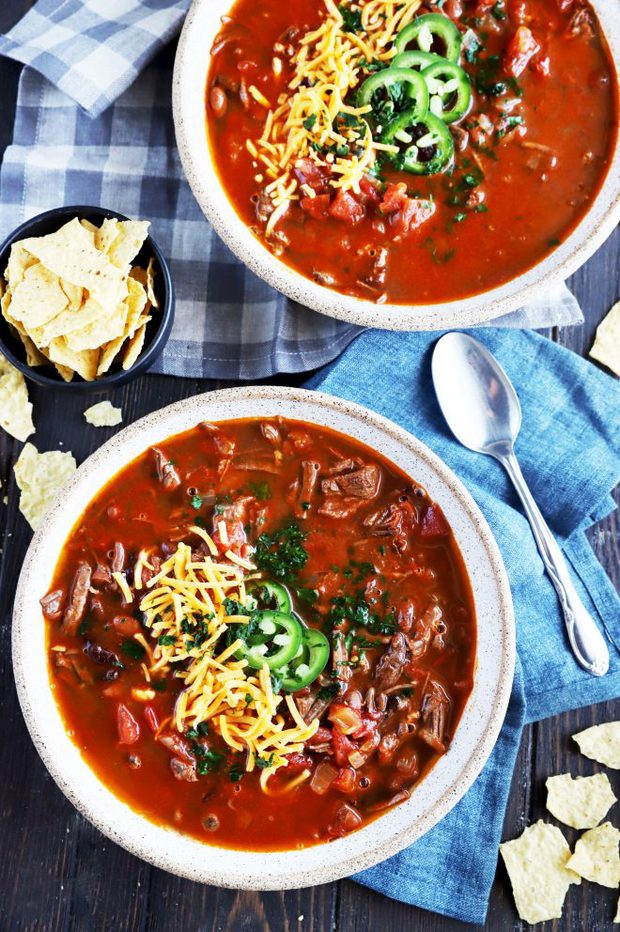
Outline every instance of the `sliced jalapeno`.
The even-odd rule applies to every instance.
[[[462,118],[468,111],[471,100],[471,86],[468,76],[460,66],[452,62],[440,61],[424,69],[421,73],[427,85],[430,97],[429,111],[446,123],[452,123]]]
[[[356,102],[358,107],[370,105],[373,109],[372,115],[377,122],[383,125],[404,109],[413,109],[422,117],[428,110],[429,97],[427,85],[418,72],[409,69],[390,67],[372,75],[363,82],[357,93]]]
[[[292,602],[287,589],[281,584],[265,580],[261,580],[251,584],[246,589],[256,602],[258,609],[267,609],[290,614],[292,610]]]
[[[316,629],[304,628],[302,632],[301,645],[295,657],[288,662],[278,674],[281,679],[282,687],[286,692],[295,692],[312,683],[321,673],[329,660],[330,652],[330,643],[324,634]]]
[[[235,626],[234,635],[243,639],[243,643],[234,655],[239,659],[245,658],[249,665],[255,669],[260,669],[266,663],[270,670],[275,670],[287,664],[297,653],[301,645],[302,637],[302,629],[300,623],[292,615],[277,611],[265,610],[254,615],[245,633],[240,627]]]
[[[418,17],[397,35],[394,45],[397,55],[409,49],[438,54],[454,62],[458,61],[462,43],[462,37],[458,29],[448,17],[441,14],[427,14]]]
[[[418,50],[409,50],[396,55],[391,61],[391,67],[405,68],[421,72],[430,65],[446,61],[442,56]]]
[[[431,113],[427,113],[423,118],[418,117],[414,111],[405,111],[393,119],[384,130],[382,134],[382,141],[387,144],[398,145],[400,150],[398,154],[391,157],[396,167],[415,174],[435,174],[444,170],[452,160],[454,153],[454,144],[452,136],[446,124]]]

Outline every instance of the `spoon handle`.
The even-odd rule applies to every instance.
[[[605,675],[609,667],[609,652],[605,641],[594,621],[582,602],[572,583],[564,556],[549,529],[525,481],[515,454],[512,452],[498,457],[511,479],[520,498],[529,521],[539,550],[547,571],[555,587],[564,615],[569,640],[575,656],[580,665],[594,676]]]

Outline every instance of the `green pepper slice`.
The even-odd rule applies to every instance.
[[[243,643],[235,653],[235,657],[246,660],[253,669],[260,669],[266,663],[270,670],[275,670],[285,665],[296,656],[302,642],[302,628],[298,620],[290,614],[276,611],[267,610],[255,614],[245,632],[236,625],[233,636],[243,638]]]
[[[383,131],[382,138],[383,143],[399,146],[400,152],[390,157],[396,167],[411,173],[421,175],[435,174],[444,170],[454,158],[454,142],[448,126],[431,112],[421,118],[413,111],[405,111],[393,119]]]
[[[301,645],[296,655],[277,675],[281,678],[282,688],[288,692],[295,692],[309,685],[320,675],[329,660],[330,652],[330,645],[328,640],[322,632],[311,628],[304,628],[302,632]]]
[[[373,110],[372,116],[377,123],[383,125],[404,109],[414,109],[418,115],[423,116],[428,110],[429,97],[427,85],[418,72],[409,69],[389,67],[368,77],[362,84],[356,95],[356,103],[358,107],[371,106]]]
[[[407,68],[411,70],[422,71],[431,65],[446,61],[442,56],[417,50],[409,50],[396,55],[391,61],[391,67]]]
[[[287,614],[292,613],[292,601],[288,591],[282,584],[276,583],[266,580],[261,580],[251,584],[247,588],[248,593],[252,595],[257,604],[258,609],[273,610]]]
[[[457,62],[461,51],[462,37],[456,26],[448,17],[441,14],[428,14],[418,17],[397,35],[394,45],[397,55],[406,51],[409,47],[428,53],[432,52],[441,55],[451,61]]]
[[[471,101],[471,86],[468,76],[460,66],[452,62],[440,61],[424,69],[421,73],[427,84],[430,96],[429,111],[446,123],[453,123],[462,118],[468,111]]]

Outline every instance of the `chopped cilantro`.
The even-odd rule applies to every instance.
[[[316,122],[317,118],[316,114],[312,114],[302,121],[303,126],[308,132],[312,130]]]
[[[163,679],[159,680],[151,681],[150,685],[155,691],[160,692],[165,692],[167,687],[166,680]]]
[[[188,729],[186,732],[187,737],[191,739],[196,739],[200,737],[206,737],[209,732],[209,727],[208,722],[204,721],[199,723],[196,727]]]
[[[167,634],[169,635],[160,635],[158,639],[158,644],[165,646],[171,646],[175,645],[177,640],[175,635]]]
[[[305,565],[308,558],[307,552],[303,546],[303,542],[307,539],[308,532],[302,531],[297,524],[291,523],[282,527],[272,534],[264,533],[257,539],[255,554],[255,559],[259,568],[279,580],[289,580],[295,578]]]
[[[122,651],[129,657],[135,660],[140,660],[145,656],[146,652],[145,648],[140,643],[133,639],[128,639],[123,641],[120,646]]]
[[[202,507],[203,501],[200,495],[196,493],[191,498],[191,504],[194,509],[198,510]]]
[[[196,748],[201,748],[201,745],[195,745],[192,751],[197,756],[197,771],[201,776],[218,770],[226,755],[216,751],[208,750],[203,748],[199,754]]]
[[[516,116],[508,116],[505,118],[501,127],[496,130],[496,135],[498,139],[502,138],[517,126],[524,123],[523,117],[515,115]]]
[[[244,775],[246,771],[238,764],[233,764],[229,771],[229,775],[231,782],[239,782]]]
[[[268,758],[258,756],[255,762],[256,766],[260,769],[265,769],[273,766],[274,756],[273,752]]]
[[[340,685],[337,683],[331,683],[327,685],[320,688],[317,694],[317,698],[323,701],[330,700],[334,698],[339,694],[340,690]]]
[[[365,32],[365,30],[362,25],[360,10],[353,10],[343,4],[337,6],[343,20],[343,31],[352,33]]]
[[[249,485],[254,496],[258,499],[262,501],[270,500],[272,495],[270,485],[266,482],[258,482],[254,483],[252,481]]]

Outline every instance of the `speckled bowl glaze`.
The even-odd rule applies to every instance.
[[[616,144],[606,179],[597,197],[577,228],[554,252],[532,268],[504,285],[462,300],[425,305],[378,304],[335,292],[306,278],[277,259],[250,231],[231,205],[220,183],[210,151],[205,128],[205,93],[210,47],[221,25],[221,17],[230,11],[232,0],[194,0],[186,20],[177,50],[173,82],[173,109],[177,142],[187,178],[198,203],[215,230],[231,250],[256,274],[287,297],[326,315],[360,325],[395,330],[434,330],[485,323],[524,305],[539,296],[551,283],[565,279],[589,258],[610,234],[620,219],[620,139]],[[591,0],[607,39],[616,68],[620,74],[620,4],[614,0]]]
[[[79,811],[112,840],[154,865],[193,880],[233,888],[266,889],[294,888],[324,883],[353,873],[391,856],[424,834],[455,805],[480,772],[496,741],[507,706],[514,672],[515,644],[511,595],[501,556],[487,524],[468,492],[445,464],[424,445],[393,423],[362,407],[321,393],[287,388],[257,387],[218,391],[181,401],[139,420],[113,437],[80,467],[34,537],[23,566],[15,600],[12,643],[15,678],[23,713],[34,743],[54,780]],[[277,852],[247,852],[208,845],[148,821],[114,796],[88,766],[66,732],[51,689],[46,658],[44,621],[38,600],[48,589],[58,556],[68,532],[93,497],[115,473],[151,445],[194,426],[198,421],[271,416],[279,414],[326,426],[354,437],[385,455],[423,485],[441,505],[457,539],[471,578],[478,624],[478,652],[474,687],[450,748],[405,802],[346,838],[304,849]]]

